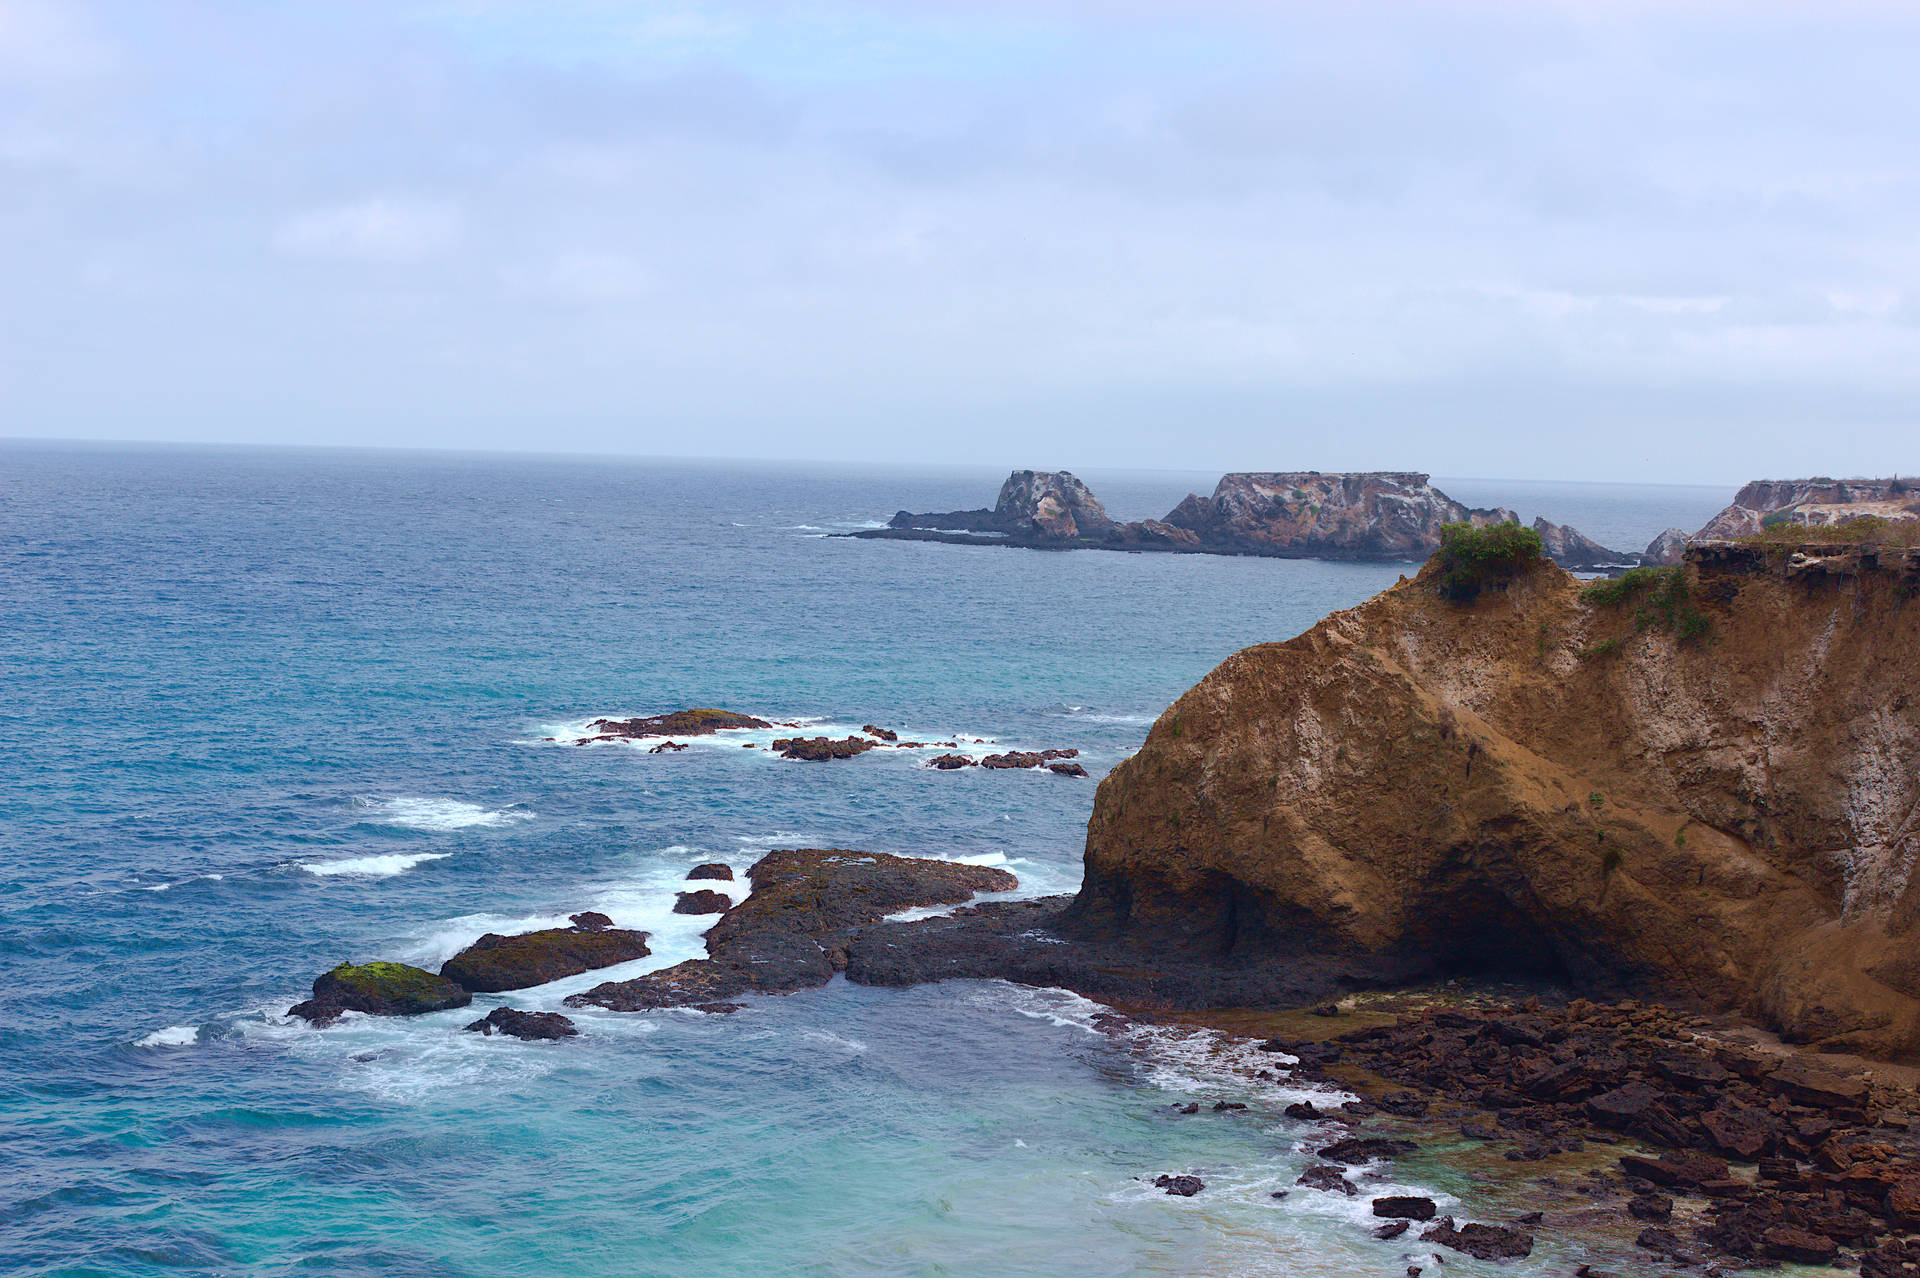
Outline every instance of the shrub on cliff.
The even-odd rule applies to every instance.
[[[1703,638],[1710,628],[1709,618],[1696,606],[1684,567],[1636,567],[1617,578],[1597,580],[1582,589],[1582,599],[1590,605],[1617,608],[1633,603],[1636,629],[1664,629],[1684,641]]]
[[[1513,521],[1480,527],[1465,523],[1449,523],[1442,526],[1440,545],[1431,562],[1436,572],[1436,587],[1443,596],[1458,603],[1472,602],[1487,587],[1513,579],[1547,561],[1540,534]]]

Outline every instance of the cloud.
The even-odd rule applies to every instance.
[[[452,250],[461,238],[462,221],[458,208],[446,203],[398,197],[373,197],[349,203],[312,209],[287,219],[273,235],[274,248],[290,256],[379,263],[414,263]]]
[[[325,6],[0,2],[0,359],[11,431],[379,442],[1018,462],[1036,437],[1086,465],[1409,467],[1451,472],[1732,478],[1797,468],[1767,440],[1846,450],[1814,470],[1919,470],[1920,341],[1920,169],[1909,135],[1920,110],[1920,11],[1909,5],[1561,0],[1308,3],[1303,0],[941,0],[794,5],[765,0],[338,0]]]

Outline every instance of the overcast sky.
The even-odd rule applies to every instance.
[[[1014,2],[646,4],[588,0],[312,0],[308,3],[0,0],[0,435],[36,437],[367,444],[1075,467],[1410,469],[1491,476],[1732,482],[1756,476],[1920,470],[1920,5],[1715,3]]]

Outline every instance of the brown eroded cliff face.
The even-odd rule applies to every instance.
[[[1357,980],[1393,980],[1468,969],[1529,972],[1745,1010],[1779,1026],[1791,1039],[1896,1057],[1920,1052],[1920,551],[1805,550],[1790,565],[1755,548],[1719,547],[1689,552],[1682,609],[1696,625],[1632,596],[1609,605],[1583,599],[1581,583],[1549,564],[1463,606],[1435,594],[1430,569],[1289,641],[1237,653],[1160,716],[1141,751],[1102,781],[1087,840],[1085,885],[1069,914],[1071,928],[1087,934],[1234,958],[1284,963],[1288,954],[1344,954]],[[1705,638],[1680,640],[1679,631],[1711,623]]]

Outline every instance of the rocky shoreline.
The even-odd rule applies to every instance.
[[[1553,993],[1521,1002],[1476,1000],[1445,989],[1353,995],[1355,986],[1379,986],[1383,973],[1312,955],[1242,965],[1089,935],[1067,897],[974,903],[977,894],[1013,891],[1018,881],[998,868],[838,849],[770,852],[746,873],[754,892],[724,912],[707,935],[709,956],[570,996],[568,1005],[635,1012],[678,1006],[719,1013],[740,1009],[739,998],[819,988],[838,973],[856,983],[894,987],[951,979],[993,979],[1069,990],[1115,1008],[1118,1022],[1208,1025],[1257,1043],[1275,1064],[1263,1074],[1358,1097],[1322,1110],[1309,1101],[1287,1107],[1318,1155],[1292,1192],[1363,1193],[1359,1168],[1378,1168],[1440,1141],[1499,1168],[1505,1197],[1530,1209],[1505,1222],[1434,1219],[1429,1198],[1378,1198],[1376,1237],[1399,1237],[1489,1260],[1527,1256],[1541,1231],[1617,1270],[1708,1263],[1725,1268],[1788,1262],[1856,1266],[1869,1278],[1920,1278],[1920,1145],[1908,1118],[1920,1110],[1908,1072],[1764,1045],[1737,1021],[1631,1002],[1597,1003]],[[473,995],[459,982],[398,963],[340,967],[315,980],[315,999],[292,1010],[323,1025],[346,1009],[405,1016],[464,1005]],[[442,967],[454,976],[481,962],[518,961],[509,975],[488,970],[474,984],[517,989],[594,960],[575,952],[584,944],[634,945],[602,916],[581,914],[573,927],[479,941]],[[501,1007],[465,1028],[541,1041],[578,1035],[568,1017]],[[1204,1192],[1200,1178],[1169,1172],[1160,1188],[1177,1196]],[[898,911],[946,906],[947,914],[888,922]]]

